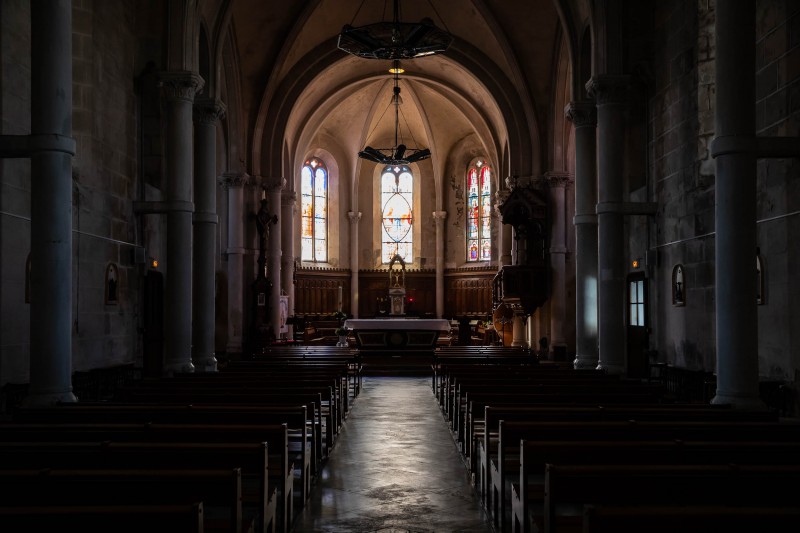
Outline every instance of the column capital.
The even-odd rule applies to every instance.
[[[287,182],[285,178],[281,177],[270,177],[258,176],[257,179],[260,183],[261,187],[269,193],[274,193],[279,192],[283,189]]]
[[[508,189],[502,189],[495,192],[495,198],[496,204],[501,204],[505,202],[508,198],[510,195],[510,190]]]
[[[433,211],[432,215],[438,227],[439,226],[444,222],[445,218],[446,220],[447,212],[446,211]]]
[[[231,172],[229,173],[224,173],[217,178],[218,183],[225,189],[236,188],[241,188],[251,183],[251,176],[246,173],[239,173]]]
[[[564,109],[566,118],[573,123],[575,127],[592,127],[597,125],[597,110],[595,102],[583,101],[578,102],[570,102]]]
[[[574,176],[568,172],[562,171],[550,171],[544,174],[544,178],[547,182],[550,188],[565,188],[574,183]]]
[[[207,124],[212,124],[221,119],[225,116],[226,110],[225,104],[218,99],[208,98],[194,100],[193,115],[195,123],[196,122]]]
[[[196,94],[201,91],[205,83],[203,79],[199,74],[189,71],[165,71],[158,74],[159,84],[167,101],[185,101],[192,102]]]
[[[356,224],[361,220],[362,216],[362,212],[357,212],[349,211],[348,210],[347,215],[351,224],[355,225]]]
[[[594,76],[587,82],[585,86],[590,97],[594,97],[598,105],[609,104],[618,104],[627,103],[630,99],[632,89],[633,85],[631,76],[627,75],[621,75],[603,74]]]
[[[281,196],[281,205],[287,207],[294,207],[297,199],[297,195],[295,191],[287,190],[289,189],[283,189]]]

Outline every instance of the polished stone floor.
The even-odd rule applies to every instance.
[[[295,520],[294,533],[308,532],[367,533],[491,532],[492,528],[469,482],[468,473],[439,409],[430,385],[430,377],[381,377],[364,377],[363,389],[353,406],[339,438],[303,511]]]

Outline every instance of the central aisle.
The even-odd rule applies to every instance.
[[[364,377],[362,390],[352,408],[339,438],[302,514],[297,518],[292,531],[296,533],[319,532],[380,532],[384,533],[425,532],[491,532],[492,528],[469,482],[467,471],[432,393],[430,377]]]

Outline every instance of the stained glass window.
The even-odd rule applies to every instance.
[[[396,252],[407,263],[412,262],[412,237],[413,177],[409,168],[404,165],[390,165],[385,168],[381,177],[382,233],[382,248],[381,253],[382,263],[388,264]]]
[[[467,194],[466,223],[466,238],[467,262],[491,261],[491,169],[482,159],[478,159],[467,170],[466,186]]]
[[[301,172],[301,260],[306,261],[323,262],[327,261],[327,199],[328,175],[324,164],[319,158],[312,158],[304,163]]]

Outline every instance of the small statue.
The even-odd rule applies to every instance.
[[[267,199],[262,197],[260,208],[256,215],[256,223],[259,236],[259,256],[258,260],[259,270],[258,277],[262,276],[266,277],[266,249],[269,236],[269,224],[276,224],[278,220],[277,215],[269,215],[267,208]]]

